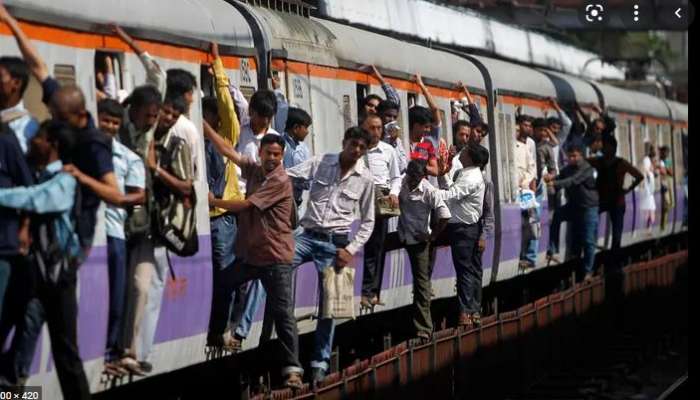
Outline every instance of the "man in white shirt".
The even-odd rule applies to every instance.
[[[447,167],[443,165],[440,169],[442,185],[449,189],[437,191],[437,197],[447,203],[452,217],[448,223],[446,231],[450,238],[452,258],[456,273],[459,308],[459,325],[470,327],[480,322],[480,297],[482,281],[481,256],[478,246],[478,242],[481,234],[479,221],[483,211],[483,202],[485,191],[485,186],[483,177],[480,167],[488,162],[488,150],[479,144],[469,142],[460,153],[459,158],[463,168],[456,173],[454,179],[447,175]]]
[[[401,176],[398,157],[395,148],[389,144],[381,140],[383,133],[382,119],[377,114],[368,114],[363,123],[362,128],[370,134],[371,141],[367,150],[365,161],[373,178],[377,196],[388,196],[390,205],[396,209],[399,205],[398,195],[401,189]],[[363,280],[361,304],[364,307],[370,307],[380,303],[379,297],[381,290],[385,256],[384,246],[388,228],[388,218],[377,215],[371,237],[365,246]]]
[[[187,114],[182,114],[178,119],[172,129],[173,134],[184,139],[190,148],[190,152],[194,169],[194,180],[199,180],[199,162],[202,145],[202,137],[194,123],[188,118],[190,108],[195,98],[194,92],[197,87],[196,77],[188,71],[180,69],[171,69],[167,71],[167,92],[176,96],[183,96],[187,104],[188,110]]]
[[[518,126],[517,135],[514,147],[514,164],[516,171],[516,178],[519,191],[526,190],[536,191],[537,166],[536,161],[536,147],[534,141],[531,137],[533,133],[533,118],[527,115],[519,115],[516,119]],[[532,223],[530,215],[532,211],[523,209],[522,218],[523,233],[521,237],[520,268],[526,269],[535,267],[537,255],[537,250],[531,244],[532,241],[536,241],[537,239],[526,233],[531,231],[528,226]]]

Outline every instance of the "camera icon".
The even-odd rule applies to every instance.
[[[599,1],[595,1],[597,2],[584,3],[581,8],[580,18],[584,26],[585,25],[601,25],[605,23],[607,19],[607,6],[605,2]]]

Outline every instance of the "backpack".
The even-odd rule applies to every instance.
[[[193,189],[190,197],[183,197],[174,193],[162,183],[155,181],[153,183],[154,189],[152,193],[154,198],[151,216],[155,236],[171,251],[181,257],[187,257],[196,254],[198,250],[198,239],[196,225],[196,194]],[[191,169],[191,165],[184,165],[185,162],[191,164],[190,157],[178,157],[183,150],[188,150],[188,145],[183,139],[169,133],[161,144],[155,143],[159,166],[179,179],[186,179],[186,170]]]

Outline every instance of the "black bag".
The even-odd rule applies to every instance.
[[[189,197],[184,197],[174,193],[164,185],[155,181],[153,193],[155,198],[152,216],[152,221],[156,235],[169,250],[181,257],[187,257],[196,254],[198,250],[198,239],[196,225],[196,195],[194,187]],[[181,152],[188,150],[187,143],[182,139],[169,133],[163,143],[156,145],[159,166],[180,179],[187,179],[186,172],[191,169],[191,162],[189,157],[181,157]]]

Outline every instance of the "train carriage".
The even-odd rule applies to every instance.
[[[492,155],[487,174],[495,184],[497,229],[484,254],[484,285],[517,277],[520,246],[520,211],[517,204],[517,188],[511,180],[516,108],[536,117],[545,116],[548,98],[554,97],[566,108],[577,102],[585,111],[595,104],[608,107],[617,122],[618,154],[638,166],[642,159],[644,140],[671,147],[674,170],[675,204],[667,230],[654,229],[654,238],[683,230],[684,186],[688,124],[687,105],[663,100],[650,95],[593,82],[559,72],[540,70],[496,59],[433,49],[335,22],[309,17],[309,10],[299,6],[278,10],[231,1],[183,0],[91,2],[68,0],[7,0],[13,14],[22,19],[22,27],[33,40],[55,76],[64,82],[76,82],[84,89],[91,111],[95,112],[95,55],[107,53],[114,56],[120,89],[128,92],[145,80],[145,74],[137,57],[101,25],[118,20],[164,68],[182,67],[197,76],[203,94],[211,94],[211,83],[203,73],[209,60],[208,41],[218,41],[229,76],[249,97],[257,87],[266,86],[271,75],[278,75],[290,105],[306,109],[314,120],[307,142],[315,155],[340,150],[344,129],[357,123],[358,104],[368,93],[382,94],[378,82],[359,67],[374,63],[398,91],[402,102],[399,120],[404,144],[408,143],[408,106],[426,103],[411,75],[420,72],[444,114],[441,137],[451,145],[451,101],[461,97],[453,85],[460,80],[472,90],[491,129],[487,145]],[[168,282],[156,334],[154,375],[205,361],[204,347],[211,297],[211,257],[203,157],[200,152],[199,179],[197,183],[200,253],[190,258],[171,257],[175,279]],[[100,382],[107,323],[107,278],[104,221],[101,217],[93,251],[80,272],[79,345],[92,391],[106,390],[111,383]],[[387,253],[383,282],[381,312],[411,304],[411,275],[405,251],[398,248]],[[301,334],[312,330],[316,322],[308,317],[315,312],[318,299],[316,269],[303,265],[297,274],[296,309]],[[47,397],[58,397],[59,390],[50,356],[48,335],[44,331],[33,364],[29,384],[41,384]],[[433,282],[437,298],[454,297],[454,274],[449,249],[441,248],[438,253]],[[635,204],[635,193],[629,193],[623,246],[646,240]],[[36,116],[48,116],[40,101],[40,87],[33,81],[24,101]],[[5,27],[0,27],[0,48],[4,54],[19,54],[15,43]],[[262,317],[261,306],[244,349],[257,347]],[[544,268],[548,221],[544,216],[537,268]],[[608,245],[609,227],[601,221],[599,246]],[[201,123],[201,109],[197,100],[190,116],[197,126]],[[362,254],[354,260],[359,272],[362,268]],[[355,292],[359,298],[361,279],[358,275]]]

